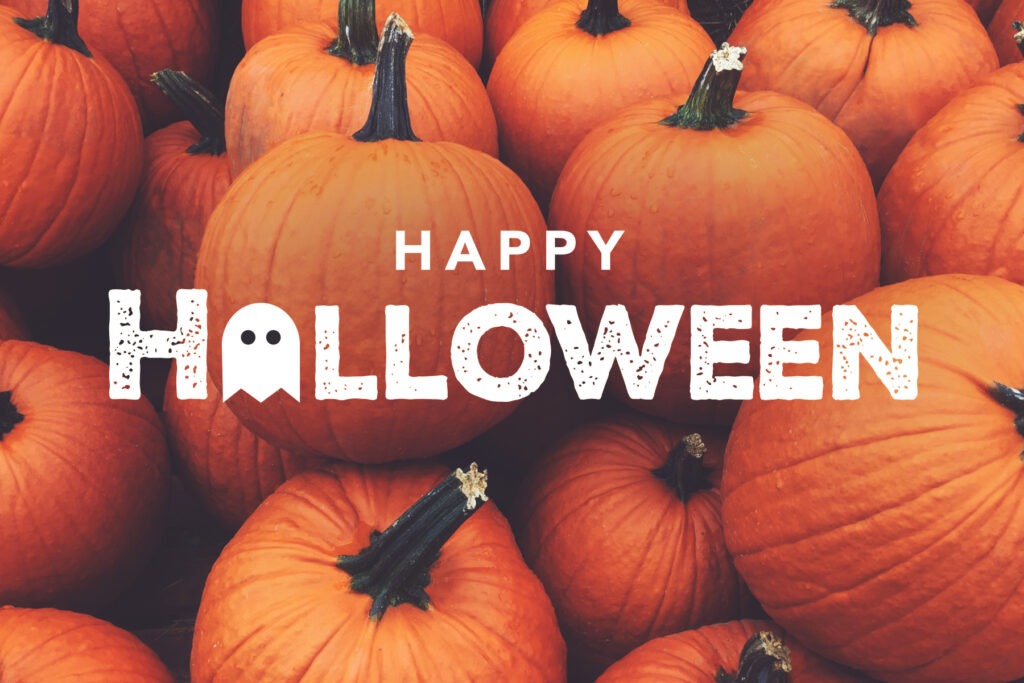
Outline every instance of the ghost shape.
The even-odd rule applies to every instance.
[[[261,403],[279,390],[283,390],[297,401],[300,400],[300,337],[294,321],[284,310],[271,304],[259,303],[246,306],[236,312],[227,323],[222,339],[222,379],[223,401],[227,400],[239,391],[243,391]]]

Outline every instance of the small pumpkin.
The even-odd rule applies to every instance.
[[[1018,26],[1019,20],[1024,18],[1024,0],[1005,0],[1000,3],[994,16],[988,25],[988,33],[994,45],[1001,65],[1006,65],[1021,61],[1022,57],[1020,43],[1024,41],[1024,25]]]
[[[713,430],[697,432],[639,417],[620,417],[591,424],[571,434],[535,467],[522,486],[520,540],[526,562],[537,573],[552,600],[567,640],[570,656],[583,670],[598,673],[649,639],[738,617],[746,595],[726,549],[721,522],[721,499],[717,488],[726,436]],[[570,479],[558,475],[562,472],[574,472]]]
[[[563,0],[537,13],[515,33],[497,58],[487,84],[497,118],[502,159],[528,184],[542,209],[546,209],[559,174],[573,149],[588,132],[619,108],[687,88],[714,47],[704,30],[685,13],[652,0]]]
[[[109,236],[128,209],[139,181],[143,157],[141,128],[137,108],[122,78],[103,57],[93,54],[77,33],[78,0],[50,0],[45,18],[25,19],[15,10],[0,5],[0,63],[7,65],[0,74],[0,147],[3,151],[3,163],[0,167],[0,265],[38,267],[65,262],[93,250]]]
[[[308,680],[381,681],[473,681],[514,679],[526,683],[555,683],[565,680],[565,650],[552,607],[538,579],[526,568],[507,522],[486,497],[486,472],[459,469],[446,477],[435,464],[369,468],[336,464],[326,471],[302,473],[286,483],[262,504],[223,551],[210,573],[197,617],[191,664],[193,682],[285,680],[300,670]]]
[[[232,172],[235,176],[262,155],[285,140],[310,131],[336,132],[351,135],[362,127],[370,108],[378,42],[374,0],[339,0],[334,22],[305,23],[260,41],[247,54],[233,76],[226,103],[228,151]],[[437,38],[419,34],[408,56],[407,81],[410,114],[417,123],[416,134],[424,140],[457,142],[497,157],[498,151],[497,126],[485,88],[473,67],[456,50]]]
[[[743,405],[728,442],[723,477],[723,511],[727,543],[741,575],[771,618],[816,652],[887,682],[995,683],[1024,677],[1024,654],[1011,636],[1024,630],[1024,593],[1016,567],[1024,556],[1024,526],[1018,523],[1020,458],[1024,442],[1024,393],[1008,388],[1024,386],[1024,287],[998,278],[965,274],[920,278],[881,288],[851,301],[887,346],[891,344],[892,305],[917,306],[917,395],[915,400],[894,400],[881,380],[862,363],[857,400],[835,400],[827,387],[824,401],[748,401]],[[834,360],[831,314],[819,330],[801,332],[795,338],[819,343],[820,363],[790,366],[786,374],[830,376]]]
[[[742,81],[745,90],[770,90],[790,95],[811,104],[846,131],[865,159],[876,187],[880,186],[892,164],[915,131],[957,93],[981,80],[999,65],[995,51],[975,11],[961,0],[843,0],[830,3],[817,0],[754,0],[729,38],[732,43],[746,45],[752,52]]]
[[[0,669],[5,679],[19,683],[48,683],[64,680],[80,683],[174,683],[174,678],[156,655],[133,635],[92,616],[53,609],[23,609],[8,606],[0,608]]]

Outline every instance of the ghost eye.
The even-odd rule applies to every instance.
[[[255,342],[256,336],[254,332],[250,330],[245,330],[241,335],[241,341],[246,345],[250,345]]]
[[[281,335],[277,330],[272,330],[267,333],[266,338],[267,342],[272,345],[278,344],[281,340]]]

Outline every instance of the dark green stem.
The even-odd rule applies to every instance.
[[[727,39],[732,33],[746,9],[750,6],[752,0],[689,0],[688,7],[691,15],[708,33],[715,44],[719,44]]]
[[[340,0],[338,8],[338,37],[327,49],[328,54],[345,59],[353,64],[360,66],[375,63],[379,40],[375,15],[375,0]]]
[[[736,673],[730,674],[720,668],[715,677],[715,683],[788,683],[790,679],[791,663],[789,650],[773,633],[764,631],[754,635],[748,640],[740,654],[739,665]]]
[[[588,0],[588,4],[581,14],[576,26],[591,35],[596,37],[608,34],[630,26],[631,21],[620,13],[618,7],[618,0]]]
[[[695,493],[713,488],[709,478],[710,469],[703,464],[707,449],[699,434],[692,434],[686,437],[670,450],[666,463],[662,467],[652,471],[654,475],[663,481],[676,492],[677,496],[685,503]]]
[[[851,17],[863,26],[869,35],[874,36],[879,28],[897,24],[902,24],[912,28],[918,24],[909,11],[913,5],[907,0],[834,0],[830,6],[834,8],[846,10]]]
[[[747,112],[734,108],[733,103],[742,72],[742,61],[746,53],[746,48],[730,46],[724,42],[720,49],[713,52],[706,63],[693,88],[686,103],[679,107],[674,114],[661,121],[663,125],[695,130],[723,129],[733,125],[747,116]]]
[[[224,154],[226,147],[224,111],[217,103],[214,95],[205,87],[191,78],[184,72],[165,69],[152,75],[151,80],[165,94],[201,135],[201,139],[186,150],[187,154],[196,155],[204,154],[215,156]]]
[[[382,618],[387,608],[407,603],[426,610],[431,602],[425,589],[431,583],[430,569],[439,557],[443,545],[466,520],[480,507],[478,500],[486,503],[487,472],[479,470],[474,462],[466,472],[458,468],[440,484],[417,501],[384,532],[374,531],[370,537],[370,544],[356,555],[343,555],[337,559],[337,566],[351,576],[350,586],[353,591],[370,595],[373,599],[369,613],[370,620],[376,621]]]
[[[419,141],[412,129],[409,110],[406,80],[406,58],[413,39],[411,30],[398,14],[392,13],[385,24],[377,58],[377,65],[373,81],[371,108],[365,125],[352,136],[355,140],[363,142],[376,142],[388,139],[407,141]]]
[[[990,391],[995,400],[1015,414],[1014,425],[1017,431],[1020,435],[1024,436],[1024,390],[1020,389],[1015,389],[996,381]],[[1023,113],[1024,111],[1024,105],[1019,105]],[[1024,460],[1024,450],[1021,455]]]
[[[19,412],[12,400],[12,391],[0,392],[0,441],[13,430],[15,426],[24,420],[24,416]]]
[[[15,22],[20,26],[34,33],[41,38],[69,48],[75,50],[88,57],[93,56],[78,32],[79,0],[49,0],[46,15],[42,17],[31,19],[16,18]]]

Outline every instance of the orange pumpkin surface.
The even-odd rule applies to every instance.
[[[1024,589],[1014,568],[1024,554],[1024,527],[1017,516],[1024,424],[1024,394],[994,383],[1024,386],[1024,288],[1003,279],[968,275],[947,275],[917,279],[879,289],[852,301],[888,346],[893,305],[918,306],[916,400],[896,400],[862,360],[859,400],[833,400],[801,401],[749,401],[741,409],[727,447],[723,480],[725,537],[738,569],[769,615],[812,650],[881,679],[896,682],[994,683],[1024,676],[1024,654],[1011,637],[1024,628]],[[833,361],[831,316],[827,316],[821,330],[802,332],[795,339],[819,342],[821,362],[788,367],[787,374],[829,376]]]

